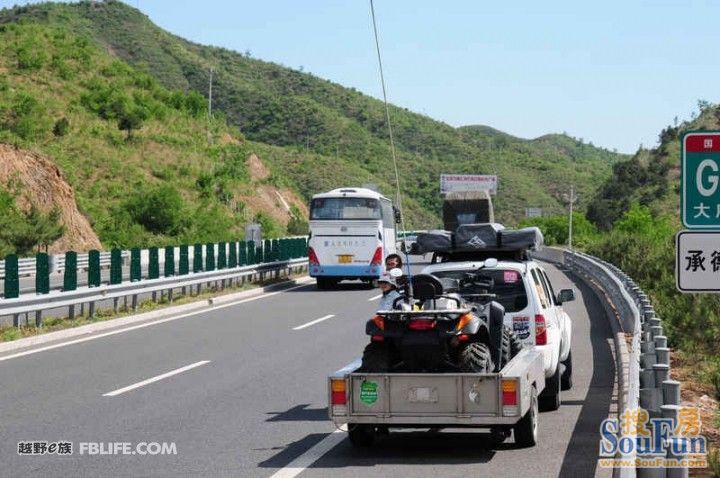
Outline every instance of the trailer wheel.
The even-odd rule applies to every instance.
[[[538,427],[538,396],[536,387],[532,385],[531,392],[531,406],[524,416],[513,426],[514,438],[515,442],[518,447],[531,447],[537,445]]]
[[[389,346],[387,344],[379,342],[371,342],[364,348],[361,367],[361,370],[367,373],[380,373],[389,371],[391,364],[391,358]]]
[[[572,368],[572,350],[570,350],[567,357],[565,361],[561,362],[564,367],[564,370],[561,377],[561,390],[567,390],[571,389],[573,385]]]
[[[475,343],[471,343],[462,349],[459,360],[459,364],[461,371],[465,372],[480,373],[489,373],[493,371],[494,366],[488,346],[483,343],[477,342]]]
[[[362,448],[371,446],[375,439],[375,427],[371,425],[359,424],[349,424],[348,427],[350,443],[355,447]]]
[[[561,400],[561,380],[560,365],[559,363],[554,374],[551,378],[546,380],[546,386],[539,398],[540,409],[544,411],[553,411],[560,408]]]

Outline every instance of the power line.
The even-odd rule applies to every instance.
[[[370,0],[370,4],[376,48],[381,82],[384,102],[390,142],[392,160],[393,160],[396,184],[396,201],[401,217],[401,226],[404,233],[405,229],[404,222],[404,217],[401,200],[398,168],[395,150],[388,103],[380,50],[376,20],[373,1],[374,0]]]

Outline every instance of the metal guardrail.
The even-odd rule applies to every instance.
[[[35,314],[35,326],[42,327],[42,313],[48,310],[67,307],[69,318],[74,318],[75,307],[88,304],[89,315],[94,316],[96,302],[113,300],[113,308],[117,311],[118,299],[132,296],[132,308],[136,311],[138,304],[138,295],[159,292],[168,294],[168,298],[172,301],[173,291],[177,289],[187,289],[197,285],[199,293],[202,284],[213,283],[220,283],[224,288],[227,280],[231,286],[233,280],[251,281],[256,277],[261,280],[265,280],[267,273],[279,277],[282,272],[290,273],[307,269],[307,257],[289,260],[194,273],[181,276],[173,276],[112,285],[102,285],[98,287],[83,287],[73,291],[53,291],[47,294],[22,296],[18,298],[0,300],[0,317],[13,316],[13,325],[18,326],[20,314]]]
[[[36,271],[36,257],[22,258],[18,260],[19,277],[25,277],[34,275]],[[52,256],[51,265],[51,273],[65,270],[65,258],[64,254],[60,254]],[[87,270],[89,267],[89,253],[77,254],[77,268],[80,270]],[[101,268],[106,268],[110,266],[111,256],[110,252],[100,252],[100,264]],[[0,259],[0,279],[4,279],[5,275],[5,261]],[[129,251],[123,251],[122,256],[125,261],[129,256]]]
[[[595,290],[604,294],[617,320],[616,324],[612,323],[618,360],[617,370],[619,395],[618,404],[618,416],[627,410],[633,410],[639,407],[647,411],[650,418],[663,418],[671,421],[673,428],[679,423],[680,401],[680,382],[670,379],[670,350],[667,346],[667,338],[663,333],[661,319],[657,317],[648,296],[630,277],[617,267],[596,257],[579,252],[560,249],[546,248],[547,252],[534,255],[539,258],[563,263],[586,280]],[[651,477],[655,478],[688,477],[689,468],[616,468],[613,475],[617,477]],[[687,456],[674,454],[669,440],[664,443],[665,450],[661,457],[681,460]],[[622,358],[620,351],[626,349],[628,337],[631,341],[629,353]],[[625,460],[635,460],[635,454],[616,457]]]

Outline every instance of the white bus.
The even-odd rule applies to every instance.
[[[359,279],[369,283],[378,278],[384,270],[384,259],[388,255],[396,252],[396,220],[400,216],[389,199],[372,190],[363,188],[339,188],[326,193],[314,195],[310,207],[310,235],[308,243],[309,271],[310,276],[316,277],[318,289],[328,289],[345,279]]]

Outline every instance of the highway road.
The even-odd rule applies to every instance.
[[[561,410],[540,414],[539,446],[529,449],[515,449],[511,438],[502,446],[490,450],[487,433],[475,431],[395,432],[369,449],[357,450],[326,418],[326,375],[358,357],[366,343],[364,324],[376,305],[378,292],[350,284],[335,291],[316,291],[313,284],[296,286],[291,289],[145,327],[52,348],[17,356],[17,351],[0,356],[0,458],[2,476],[256,476],[260,477],[389,476],[566,476],[571,477],[610,476],[608,470],[597,469],[598,425],[615,407],[613,395],[614,369],[611,334],[602,306],[590,290],[566,271],[546,266],[556,290],[570,286],[577,290],[577,301],[565,305],[573,322],[574,389],[563,393]],[[80,455],[79,442],[174,442],[177,455]],[[18,456],[18,441],[73,442],[73,455]]]

